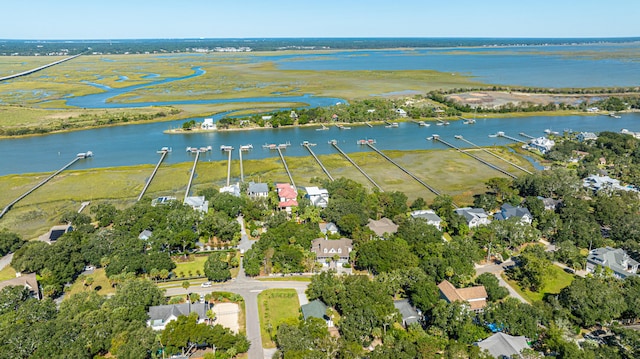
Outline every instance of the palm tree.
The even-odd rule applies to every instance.
[[[209,309],[208,311],[207,309],[206,315],[209,321],[209,325],[212,325],[216,318],[216,314],[214,310],[213,309]]]

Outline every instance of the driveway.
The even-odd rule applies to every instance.
[[[476,265],[476,276],[485,273],[490,273],[494,275],[498,280],[500,285],[504,287],[509,291],[509,295],[519,300],[524,303],[528,303],[513,287],[502,278],[501,274],[504,272],[505,268],[514,265],[513,261],[509,260],[500,264],[496,264],[492,262],[488,264],[482,265]]]
[[[11,263],[14,253],[10,253],[0,258],[0,270],[4,269],[7,266]]]

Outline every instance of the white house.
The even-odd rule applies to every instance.
[[[217,129],[217,125],[213,122],[213,118],[205,118],[203,121],[202,125],[201,123],[201,129],[204,130],[215,130]]]
[[[521,206],[516,207],[508,203],[506,203],[501,206],[501,211],[494,215],[494,219],[499,220],[505,220],[513,217],[520,218],[521,223],[530,224],[532,223],[533,217],[529,210],[525,207],[519,207]]]
[[[616,277],[623,279],[627,277],[637,275],[638,267],[640,263],[629,257],[629,256],[623,249],[619,248],[615,249],[610,247],[604,247],[591,250],[587,258],[587,272],[594,272],[594,269],[598,266],[605,267],[611,269]]]
[[[317,238],[312,241],[310,251],[316,254],[316,260],[325,267],[329,268],[342,267],[343,263],[348,263],[349,259],[349,255],[353,248],[351,239],[343,238],[336,240],[329,240],[325,238]],[[338,260],[334,262],[334,256],[337,256]]]
[[[539,137],[531,140],[528,146],[531,148],[539,150],[542,154],[544,154],[552,149],[555,145],[555,141],[549,139],[545,137]]]
[[[240,192],[240,186],[237,182],[236,184],[232,184],[228,186],[224,186],[220,188],[219,192],[222,193],[228,193],[236,197],[240,197],[241,193]]]
[[[580,132],[576,137],[579,142],[583,142],[588,141],[597,140],[598,136],[595,133],[591,132]]]
[[[250,198],[254,199],[259,198],[267,198],[268,196],[269,189],[267,184],[265,183],[258,183],[250,182],[248,187],[247,194],[248,194]]]
[[[195,210],[200,212],[207,213],[209,208],[209,201],[206,200],[204,196],[188,196],[190,197],[186,197],[183,203],[191,207]]]
[[[481,225],[487,225],[491,223],[488,215],[483,208],[475,208],[466,207],[460,208],[455,210],[456,213],[464,217],[466,221],[469,228],[473,228],[477,227]]]
[[[319,188],[314,186],[310,187],[306,187],[305,189],[307,193],[305,196],[309,199],[312,205],[317,207],[326,208],[328,204],[329,199],[329,195],[328,190]]]
[[[426,220],[427,224],[433,225],[434,226],[438,228],[438,230],[441,230],[441,225],[442,219],[432,210],[417,210],[410,213],[410,216],[415,219],[419,218],[422,219]]]
[[[407,112],[403,109],[399,108],[394,111],[400,116],[398,117],[407,117]]]

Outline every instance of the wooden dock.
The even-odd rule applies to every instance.
[[[232,150],[228,150],[228,158],[227,175],[226,186],[228,187],[230,184],[231,163],[232,154]]]
[[[520,132],[519,135],[526,138],[530,139],[534,139],[534,137],[527,134],[523,132]]]
[[[506,138],[515,142],[522,143],[522,144],[526,144],[526,142],[510,136],[505,134],[502,132],[498,132],[497,135],[497,137],[501,137]]]
[[[367,146],[383,157],[388,161],[393,164],[397,167],[415,180],[426,188],[437,196],[441,194],[440,192],[433,187],[429,185],[423,181],[396,162],[394,161],[382,152],[369,143],[367,143]]]
[[[244,178],[243,163],[242,154],[242,150],[240,147],[239,152],[240,170],[240,178],[242,183],[244,183]]]
[[[285,169],[290,180],[291,185],[295,188],[296,187],[290,171],[287,164],[280,147],[277,147],[277,150],[279,154]]]
[[[79,160],[87,157],[75,157],[74,159],[52,174],[13,201],[3,208],[3,209],[0,213],[0,219],[17,203],[51,180],[57,175],[71,166]]]
[[[524,168],[510,161],[509,161],[494,153],[467,140],[460,135],[456,135],[455,138],[463,141],[485,152],[494,157],[499,159],[524,172],[528,174],[532,174],[533,173]]]
[[[346,159],[368,179],[380,192],[384,192],[384,191],[370,176],[351,159],[345,152],[340,149],[335,141],[330,141],[331,145],[339,152],[343,155],[342,156]]]
[[[332,182],[334,179],[329,172],[325,167],[320,160],[311,149],[309,144],[303,144],[303,147],[305,147],[316,161],[324,172]]]
[[[448,142],[443,140],[438,136],[433,136],[433,141],[438,141],[444,144],[449,147],[469,156],[490,167],[491,168],[504,174],[512,178],[516,178],[518,177],[514,175],[501,168],[486,161],[466,151],[461,149],[454,145]]]
[[[190,191],[192,184],[194,176],[195,176],[196,168],[198,161],[200,153],[200,151],[196,151],[198,152],[195,152],[195,157],[193,166],[191,171],[190,176],[186,190],[184,200],[185,202],[188,196],[189,198]]]
[[[148,188],[156,174],[161,164],[164,160],[167,155],[168,151],[162,151],[161,156],[151,175],[145,184],[140,194],[137,199],[137,201],[140,201],[146,192]]]

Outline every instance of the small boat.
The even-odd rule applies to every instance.
[[[306,140],[302,142],[301,145],[304,146],[316,146],[316,144],[314,143],[310,143],[310,142]]]
[[[170,147],[162,147],[161,149],[156,152],[160,154],[162,153],[166,153],[164,152],[168,153],[172,152],[172,148]]]
[[[374,139],[361,139],[357,141],[358,146],[359,145],[374,144],[376,143],[376,140]]]
[[[454,138],[458,139],[462,139],[463,138],[462,135],[455,135]]]
[[[240,148],[241,151],[248,151],[253,149],[253,145],[252,144],[249,144],[245,145],[241,145]]]
[[[186,152],[194,153],[198,152],[198,148],[194,147],[186,147]]]
[[[333,139],[331,140],[330,141],[329,139],[328,144],[332,144],[333,145],[337,144],[337,140]]]
[[[554,135],[558,135],[559,133],[560,132],[549,130],[551,129],[545,129],[544,132],[545,133],[549,135],[550,134]]]
[[[285,142],[287,143],[281,143],[277,145],[277,147],[283,149],[289,147],[291,145],[290,142]]]
[[[277,147],[277,145],[276,144],[265,144],[261,146],[265,149],[275,150]]]
[[[232,146],[226,145],[221,145],[220,148],[221,151],[232,151],[234,148]]]
[[[342,126],[339,128],[342,130],[350,130],[351,128],[352,127]]]
[[[441,126],[445,124],[442,122],[437,122],[436,124],[437,126]]]
[[[322,127],[315,130],[318,131],[329,130],[328,126],[327,128],[324,124],[321,125]]]
[[[392,122],[394,123],[391,123],[385,126],[385,128],[398,128],[399,126],[400,125],[396,122]]]
[[[618,119],[622,117],[620,115],[616,115],[616,114],[612,112],[607,116]]]
[[[420,121],[419,124],[419,126],[424,127],[428,127],[432,124],[427,123],[423,121]]]
[[[93,157],[93,153],[92,151],[88,151],[86,152],[78,153],[77,156],[79,158],[86,158]]]
[[[212,150],[212,146],[208,146],[206,147],[200,147],[199,151],[202,152],[207,152]]]

